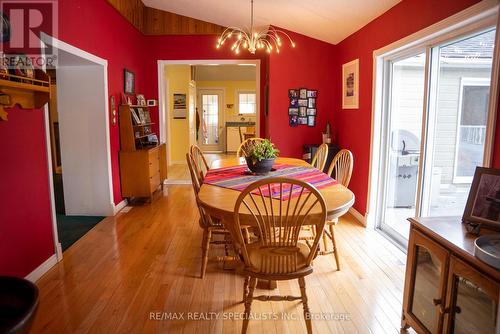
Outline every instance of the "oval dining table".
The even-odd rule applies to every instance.
[[[241,192],[236,190],[225,188],[218,186],[205,183],[202,184],[198,195],[200,204],[210,216],[220,219],[229,231],[234,241],[237,240],[234,225],[234,209],[237,199]],[[318,189],[325,199],[328,219],[334,219],[346,213],[350,207],[354,204],[355,198],[354,194],[346,187],[338,183],[333,185]],[[223,159],[213,161],[210,167],[212,169],[242,165],[246,164],[245,159],[235,157]],[[275,163],[298,166],[310,166],[306,161],[298,159],[281,157],[276,159]],[[242,218],[242,214],[245,216],[244,212],[240,214],[240,219],[246,224],[252,225],[252,220],[249,213],[247,219]],[[275,288],[275,283],[270,283],[270,287]],[[234,248],[238,249],[239,247],[236,243]]]

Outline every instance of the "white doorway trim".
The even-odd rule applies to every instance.
[[[499,6],[497,0],[484,0],[460,12],[404,38],[379,49],[373,51],[372,111],[371,124],[371,137],[370,160],[366,216],[367,226],[376,228],[376,210],[380,196],[379,185],[380,152],[383,110],[387,98],[384,93],[385,89],[384,85],[386,80],[382,80],[388,75],[384,61],[387,57],[420,47],[430,47],[438,45],[446,41],[493,26],[497,26],[496,45],[493,60],[489,109],[488,114],[488,127],[494,133],[487,133],[487,141],[485,145],[484,165],[488,166],[491,162],[491,156],[496,118],[496,112],[498,89],[499,48],[498,44],[500,32],[498,30],[498,10]],[[421,187],[421,177],[417,187]]]
[[[63,51],[84,59],[102,67],[102,75],[104,94],[104,100],[102,106],[102,114],[99,116],[104,123],[104,129],[105,129],[103,146],[105,151],[107,171],[107,182],[106,189],[110,198],[109,209],[109,215],[113,215],[123,206],[121,202],[115,206],[113,198],[113,185],[112,172],[110,138],[108,103],[108,64],[107,60],[94,55],[66,43],[46,34],[42,33],[41,38],[42,43],[53,46],[55,49]],[[48,179],[50,192],[51,210],[55,249],[58,261],[62,260],[62,255],[61,246],[58,237],[55,204],[52,170],[52,154],[50,146],[50,130],[48,104],[46,104],[44,108],[46,139],[46,146],[48,169]]]
[[[255,87],[257,105],[256,110],[256,134],[260,135],[260,117],[261,113],[260,102],[261,80],[260,76],[261,62],[259,59],[234,59],[218,60],[214,59],[210,60],[193,60],[187,59],[183,60],[157,60],[158,72],[159,120],[159,127],[160,143],[166,143],[168,148],[171,141],[170,133],[164,133],[168,126],[168,119],[166,111],[168,110],[168,97],[165,95],[168,88],[168,83],[165,75],[165,67],[168,65],[211,65],[215,64],[219,65],[238,64],[253,64],[256,68],[256,89]],[[171,164],[171,150],[167,149],[167,165]]]

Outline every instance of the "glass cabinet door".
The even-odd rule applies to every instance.
[[[448,259],[448,254],[445,250],[429,239],[417,232],[413,230],[410,240],[410,246],[409,250],[412,269],[410,285],[410,293],[407,306],[408,314],[411,319],[411,326],[419,332],[428,333],[440,333],[442,326],[442,317],[439,312],[439,308],[444,299],[445,291],[446,271]]]
[[[453,257],[450,263],[450,270],[448,284],[451,290],[448,296],[447,306],[444,311],[447,315],[447,333],[464,334],[472,333],[479,334],[485,334],[496,333],[499,290],[499,285],[485,276],[476,271],[459,260]]]

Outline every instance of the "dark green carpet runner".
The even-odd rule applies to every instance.
[[[99,216],[69,216],[57,214],[57,221],[59,241],[61,242],[62,250],[64,251],[84,235],[105,217]]]

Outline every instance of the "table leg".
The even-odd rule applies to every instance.
[[[259,279],[257,283],[257,287],[261,289],[272,290],[277,289],[277,282],[272,280],[263,280]]]

